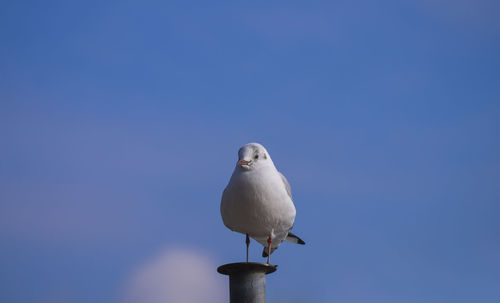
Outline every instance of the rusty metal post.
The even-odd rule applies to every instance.
[[[269,265],[264,263],[244,262],[239,263],[231,263],[220,266],[217,270],[221,274],[229,276],[230,299],[230,303],[265,303],[266,275],[277,270],[277,265]]]

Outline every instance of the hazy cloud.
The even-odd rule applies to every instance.
[[[146,303],[200,303],[223,302],[228,300],[224,297],[228,293],[225,287],[225,278],[216,273],[216,265],[206,256],[202,253],[197,251],[184,249],[167,249],[138,268],[127,283],[121,301],[125,303],[133,303],[137,302]]]

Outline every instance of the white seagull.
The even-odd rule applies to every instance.
[[[293,226],[296,212],[292,199],[291,189],[287,180],[276,168],[268,152],[260,143],[249,143],[240,148],[238,152],[238,161],[230,180],[223,193],[220,209],[224,225],[232,230],[246,235],[246,259],[248,263],[248,249],[251,237],[264,246],[262,257],[267,257],[267,263],[270,263],[270,254],[284,241],[301,244],[306,244],[300,238],[290,232]]]

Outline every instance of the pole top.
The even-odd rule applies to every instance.
[[[275,272],[277,269],[277,265],[270,265],[265,263],[249,262],[241,262],[237,263],[231,263],[219,266],[216,270],[221,274],[230,276],[235,274],[253,272],[269,274]]]

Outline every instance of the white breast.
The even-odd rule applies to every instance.
[[[232,230],[245,234],[248,234],[260,242],[262,238],[265,246],[265,239],[270,236],[276,239],[278,245],[285,238],[295,219],[295,207],[287,191],[281,176],[274,167],[270,167],[256,171],[244,171],[236,169],[232,176],[230,181],[224,192],[221,203],[221,214],[225,225]]]

